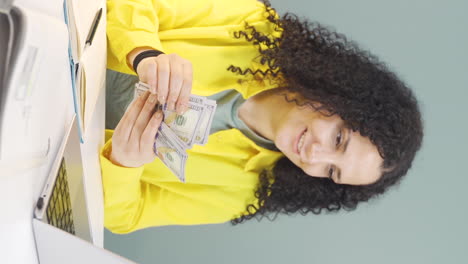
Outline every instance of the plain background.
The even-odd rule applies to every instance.
[[[360,205],[356,211],[336,215],[280,216],[275,222],[254,220],[234,227],[228,224],[185,227],[179,226],[152,228],[126,235],[115,235],[105,230],[105,247],[142,264],[157,263],[328,263],[366,264],[405,263],[468,263],[468,175],[467,170],[468,132],[467,115],[468,83],[468,1],[445,1],[405,0],[377,1],[370,0],[340,1],[273,0],[272,4],[280,14],[289,11],[330,26],[378,56],[412,88],[420,101],[425,123],[425,136],[422,149],[417,156],[412,168],[402,184],[385,195],[367,204]]]

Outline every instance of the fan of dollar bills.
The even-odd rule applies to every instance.
[[[207,142],[212,122],[216,108],[216,101],[201,96],[191,95],[189,101],[188,109],[183,115],[179,115],[174,111],[167,110],[167,103],[163,106],[157,106],[162,108],[164,116],[153,146],[155,153],[164,164],[183,182],[185,182],[185,167],[187,156],[186,150],[191,148],[195,144],[203,145]],[[135,85],[135,98],[149,90],[149,86],[144,83],[140,82]]]

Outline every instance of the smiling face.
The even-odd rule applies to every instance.
[[[274,129],[273,140],[278,149],[290,160],[310,176],[330,178],[337,184],[366,185],[376,182],[381,177],[383,160],[376,147],[369,139],[346,127],[344,122],[339,116],[335,115],[328,117],[309,106],[298,107],[294,102],[285,103],[285,111],[277,125]]]

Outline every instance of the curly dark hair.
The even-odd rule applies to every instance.
[[[259,205],[248,204],[245,214],[231,220],[233,226],[255,217],[259,220],[275,213],[274,219],[280,213],[291,214],[299,212],[304,215],[310,212],[318,215],[324,210],[328,212],[335,212],[341,209],[348,211],[354,210],[359,202],[364,202],[385,192],[389,187],[397,184],[410,168],[416,153],[421,147],[423,135],[423,125],[417,101],[411,90],[375,56],[364,50],[344,36],[317,23],[299,18],[295,15],[288,13],[279,17],[268,1],[264,1],[267,17],[278,34],[261,33],[247,23],[244,31],[235,32],[234,37],[246,39],[258,48],[259,54],[258,61],[268,70],[252,69],[244,69],[231,65],[228,70],[241,75],[265,79],[275,79],[275,86],[284,88],[292,92],[298,92],[310,101],[321,103],[320,110],[339,115],[351,129],[370,139],[384,160],[382,174],[379,180],[373,184],[356,186],[336,183],[326,178],[310,177],[285,157],[279,160],[271,171],[264,170],[259,177],[259,184],[255,192]]]

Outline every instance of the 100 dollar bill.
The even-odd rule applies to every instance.
[[[184,114],[180,115],[175,111],[167,109],[167,104],[162,107],[164,115],[164,123],[166,123],[182,141],[186,143],[187,148],[191,148],[195,143],[203,145],[206,144],[214,115],[216,107],[216,102],[197,95],[190,95],[188,109]],[[140,82],[135,85],[135,97],[139,96],[149,90],[149,86],[144,83]]]
[[[164,118],[164,122],[189,148],[193,146],[195,135],[200,124],[203,114],[203,107],[195,104],[189,103],[188,109],[185,113],[181,115],[177,114],[177,112],[172,110],[168,110],[166,104],[163,108]]]
[[[185,182],[185,164],[188,157],[185,150],[181,149],[179,144],[177,142],[177,138],[175,135],[171,135],[172,132],[168,126],[162,123],[160,127],[153,146],[155,153],[164,164],[178,177],[180,181]]]
[[[216,108],[216,101],[208,99],[204,97],[195,95],[190,95],[188,109],[184,114],[179,115],[175,111],[167,109],[167,104],[163,106],[156,105],[163,110],[164,118],[156,136],[153,148],[155,153],[164,164],[178,177],[180,181],[185,182],[185,166],[188,156],[185,149],[191,148],[195,144],[205,145],[207,141]],[[149,86],[144,83],[140,82],[135,85],[134,99],[149,91]]]

